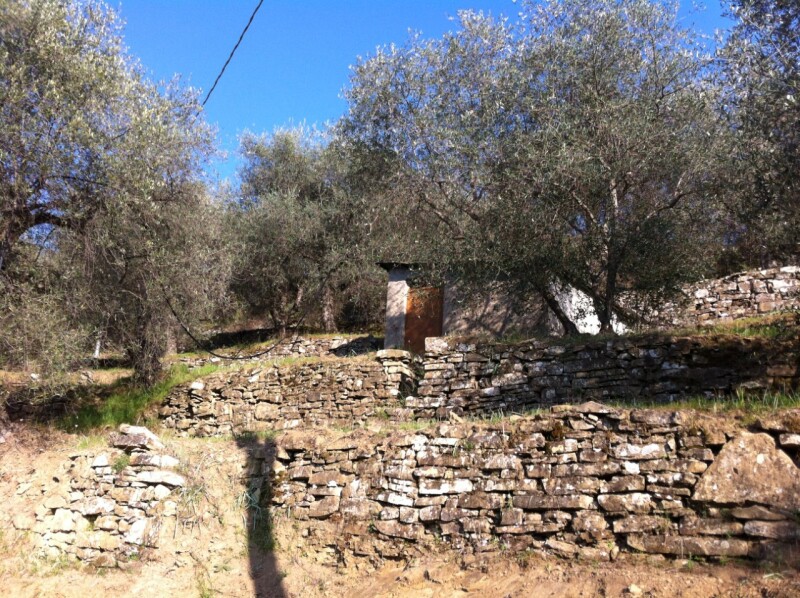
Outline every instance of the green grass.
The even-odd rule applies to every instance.
[[[105,436],[98,434],[89,434],[85,435],[82,435],[79,439],[76,446],[77,450],[83,450],[107,446],[107,439]]]
[[[131,387],[121,383],[112,387],[110,395],[80,407],[76,412],[61,419],[58,426],[66,431],[85,433],[95,430],[117,426],[122,423],[140,423],[144,414],[149,408],[162,402],[174,387],[213,373],[222,369],[219,365],[207,365],[191,370],[183,364],[178,364],[171,367],[166,377],[152,387],[144,388],[135,386]]]
[[[129,466],[130,462],[130,455],[122,453],[113,463],[112,467],[114,471],[118,474],[127,467]]]
[[[793,312],[785,312],[781,313],[737,319],[732,321],[715,324],[710,326],[679,329],[669,332],[673,335],[709,336],[730,335],[745,338],[760,338],[770,340],[789,340],[797,338],[800,321],[800,314]]]
[[[603,401],[610,406],[625,408],[639,408],[681,410],[693,409],[699,411],[715,413],[725,413],[735,411],[756,415],[766,414],[782,409],[796,408],[800,407],[800,392],[796,391],[779,392],[767,391],[760,393],[740,391],[731,396],[709,397],[701,396],[691,397],[668,403],[660,402],[627,400],[613,401]]]
[[[323,361],[322,357],[318,356],[286,356],[284,357],[278,357],[271,359],[265,359],[266,363],[273,367],[284,367],[316,363]]]
[[[788,391],[782,392],[766,391],[759,393],[741,390],[734,395],[710,397],[704,396],[687,397],[673,402],[661,402],[646,400],[620,399],[605,399],[598,402],[610,407],[622,409],[651,409],[675,411],[680,410],[693,410],[707,413],[720,414],[737,412],[745,415],[745,420],[777,412],[784,409],[800,408],[800,391]],[[489,414],[470,415],[463,418],[465,422],[481,424],[497,424],[507,421],[513,415],[528,417],[547,416],[550,412],[550,407],[533,407],[517,412],[493,412]],[[397,424],[397,428],[408,431],[418,431],[440,422],[436,420],[417,420]],[[584,401],[578,401],[570,404],[579,404]]]
[[[405,422],[401,422],[396,425],[396,428],[405,431],[417,431],[424,430],[438,423],[442,423],[437,420],[431,419],[419,419]]]

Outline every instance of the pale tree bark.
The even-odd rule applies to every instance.
[[[322,312],[323,327],[325,331],[329,333],[336,332],[336,325],[334,311],[334,296],[333,291],[330,286],[326,284],[323,291]]]

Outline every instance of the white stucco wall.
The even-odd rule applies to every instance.
[[[396,267],[389,270],[389,279],[387,287],[387,293],[384,348],[404,348],[406,306],[409,288],[407,281],[411,273],[410,269],[405,267]]]

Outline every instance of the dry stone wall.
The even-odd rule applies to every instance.
[[[795,548],[800,535],[796,514],[800,508],[800,474],[797,464],[800,441],[800,413],[796,412],[762,423],[755,433],[739,430],[727,422],[701,418],[697,414],[654,410],[617,410],[595,403],[558,407],[551,414],[513,418],[497,424],[443,424],[385,435],[360,430],[338,438],[323,430],[292,431],[279,436],[272,460],[262,467],[272,473],[272,505],[306,524],[311,541],[317,537],[337,553],[402,559],[442,542],[465,553],[500,550],[541,552],[603,560],[614,559],[620,550],[681,556],[759,557]],[[331,533],[323,534],[321,520],[335,527]]]
[[[566,345],[535,341],[513,345],[464,343],[447,338],[428,338],[416,395],[405,399],[405,406],[418,418],[445,417],[451,412],[460,415],[475,415],[514,411],[588,399],[620,399],[668,402],[687,395],[714,395],[734,392],[739,386],[751,389],[796,387],[800,378],[800,342],[728,337],[674,337],[653,335],[593,341],[577,345]]]
[[[146,549],[157,547],[163,517],[174,516],[176,512],[175,491],[185,484],[185,479],[173,469],[179,464],[177,459],[163,452],[164,446],[147,428],[123,425],[111,441],[114,448],[98,453],[80,452],[71,455],[61,474],[56,478],[62,483],[50,489],[43,502],[37,509],[33,520],[26,514],[19,514],[14,521],[16,529],[31,529],[36,536],[39,548],[44,555],[55,558],[64,553],[99,567],[113,567]]]
[[[382,365],[379,361],[355,360],[330,360],[272,368],[264,367],[218,373],[176,389],[166,399],[159,413],[165,426],[184,436],[204,436],[227,435],[248,431],[274,430],[322,424],[351,426],[372,417],[387,417],[389,409],[399,406],[399,390],[410,371],[403,363],[389,359]]]
[[[261,367],[221,372],[173,390],[159,411],[165,426],[184,436],[208,436],[324,425],[350,426],[363,424],[371,418],[386,418],[396,421],[510,413],[590,399],[634,400],[666,403],[685,396],[730,394],[741,388],[752,390],[797,388],[800,377],[800,339],[784,341],[730,337],[673,337],[658,335],[594,341],[576,346],[534,341],[512,345],[488,344],[480,345],[439,338],[428,339],[424,359],[396,349],[378,352],[374,361],[363,359],[324,360],[277,367]]]
[[[654,320],[662,327],[687,326],[708,326],[739,318],[757,316],[772,312],[800,308],[800,266],[787,266],[785,267],[751,271],[730,275],[723,278],[700,282],[685,289],[683,300],[666,304],[658,313],[654,314]]]

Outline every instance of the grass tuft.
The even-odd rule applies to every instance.
[[[792,340],[796,338],[798,325],[800,325],[800,314],[793,312],[783,312],[781,313],[743,318],[702,327],[680,329],[669,332],[675,336],[683,335],[692,336],[715,336],[726,335],[752,339],[758,338],[768,340]]]
[[[80,407],[75,413],[66,416],[59,421],[59,427],[66,431],[85,433],[95,430],[117,426],[122,423],[140,423],[149,408],[162,402],[174,387],[213,373],[221,369],[219,365],[209,365],[190,370],[185,364],[178,364],[171,367],[166,377],[152,387],[146,388],[126,385],[121,383],[112,388],[110,395]]]
[[[734,396],[716,396],[712,397],[702,396],[689,397],[668,403],[660,402],[625,400],[604,402],[609,405],[622,408],[642,408],[653,409],[686,410],[691,409],[704,412],[717,413],[726,413],[736,411],[756,415],[767,414],[778,410],[796,408],[800,407],[800,391],[777,392],[767,391],[756,393],[750,391],[738,390]]]

